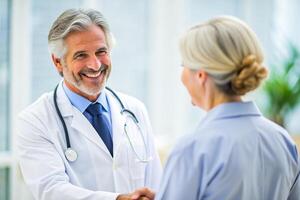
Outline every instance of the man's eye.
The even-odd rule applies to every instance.
[[[86,55],[84,54],[79,54],[75,56],[75,59],[82,59],[86,57]]]
[[[103,56],[107,54],[107,51],[103,51],[105,50],[101,51],[97,51],[99,52],[95,53],[99,56]]]

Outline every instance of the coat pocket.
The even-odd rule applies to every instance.
[[[134,144],[136,145],[132,148],[128,148],[128,165],[130,173],[132,184],[133,188],[135,189],[140,187],[144,187],[145,185],[146,167],[146,163],[141,162],[139,159],[140,158],[144,156],[143,154],[144,152],[144,146],[139,144]]]

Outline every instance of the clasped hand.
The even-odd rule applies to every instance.
[[[144,187],[145,188],[140,188],[129,194],[122,194],[118,196],[116,200],[154,200],[155,195],[154,191],[153,191],[148,188]]]

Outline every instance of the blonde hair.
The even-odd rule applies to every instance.
[[[202,24],[193,27],[184,34],[180,41],[180,49],[184,66],[194,70],[202,69],[208,73],[213,79],[217,86],[224,92],[231,95],[243,95],[252,90],[256,89],[260,83],[267,75],[267,69],[262,65],[263,59],[263,54],[256,35],[247,24],[236,18],[229,16],[222,16],[210,20]]]

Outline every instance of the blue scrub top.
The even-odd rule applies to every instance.
[[[251,102],[236,102],[221,104],[209,111],[204,119],[199,125],[193,134],[181,139],[172,152],[167,162],[159,191],[155,199],[168,200],[198,200],[202,199],[209,200],[267,200],[300,199],[300,184],[298,176],[300,168],[299,157],[295,144],[287,132],[282,128],[262,116],[258,108]]]

